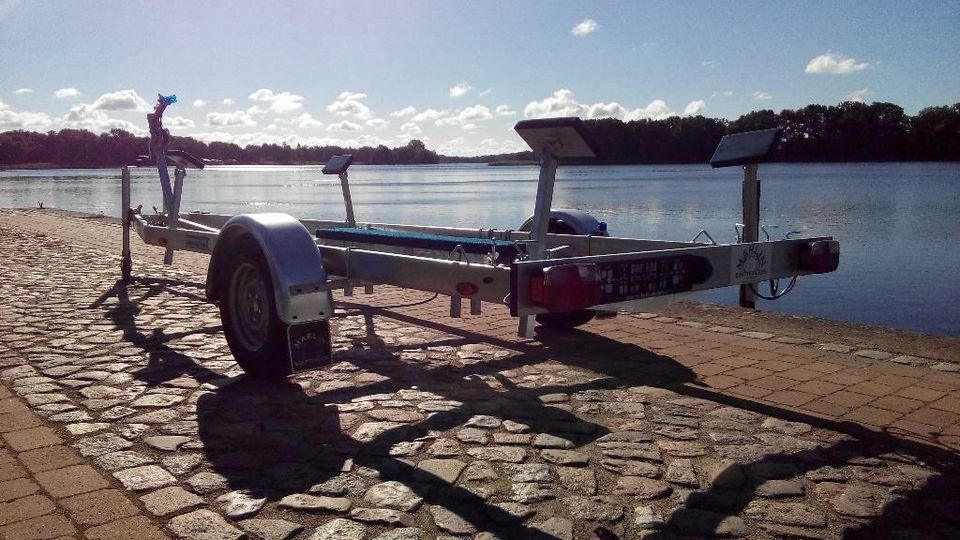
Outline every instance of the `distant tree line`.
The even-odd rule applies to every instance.
[[[147,138],[136,136],[124,130],[117,129],[98,135],[85,130],[65,129],[58,132],[39,133],[28,131],[11,131],[0,133],[0,166],[24,165],[64,168],[87,168],[116,167],[135,164],[137,156],[147,154]],[[335,154],[352,153],[356,162],[371,164],[434,164],[439,162],[439,155],[426,148],[421,140],[412,140],[404,146],[389,148],[383,145],[375,147],[347,148],[335,146],[295,146],[272,144],[250,145],[243,147],[232,143],[218,142],[207,143],[188,137],[174,137],[169,148],[181,149],[197,157],[217,163],[232,164],[322,164]]]
[[[782,129],[782,142],[773,159],[779,161],[960,161],[960,104],[922,109],[916,116],[907,116],[901,107],[890,103],[843,102],[836,106],[810,105],[798,110],[761,110],[748,113],[733,121],[698,116],[624,122],[616,119],[588,120],[587,125],[600,149],[596,162],[612,164],[679,163],[703,163],[709,160],[721,137],[726,134],[775,127]],[[180,148],[198,157],[228,164],[322,164],[335,154],[352,153],[357,163],[378,164],[429,164],[441,162],[521,162],[536,159],[532,151],[467,158],[439,156],[418,139],[396,149],[384,146],[356,148],[295,146],[271,144],[241,146],[223,142],[206,143],[187,137],[174,137],[170,148]],[[83,130],[64,129],[58,132],[9,131],[0,134],[0,166],[25,165],[57,167],[110,167],[134,163],[137,155],[146,153],[147,139],[118,129],[99,135]]]

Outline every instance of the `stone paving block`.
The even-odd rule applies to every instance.
[[[4,503],[39,492],[39,486],[32,481],[26,478],[22,478],[0,482],[0,503]]]
[[[167,540],[171,538],[147,518],[142,516],[133,516],[88,529],[83,533],[88,540]],[[198,540],[204,537],[196,536]]]
[[[28,451],[20,454],[19,458],[30,472],[34,473],[62,468],[68,466],[84,463],[84,459],[73,449],[69,447],[60,445],[55,445]]]
[[[61,443],[62,439],[50,428],[43,426],[33,428],[19,431],[3,433],[3,436],[8,446],[12,449],[21,452],[38,448],[55,445]]]
[[[4,414],[0,414],[0,433],[4,433],[22,430],[42,426],[42,422],[33,412],[29,411],[15,412]]]
[[[50,495],[56,498],[61,498],[97,490],[109,487],[109,483],[101,475],[98,471],[86,464],[82,464],[49,471],[39,472],[34,477]]]
[[[31,495],[8,502],[0,504],[0,525],[6,525],[14,522],[45,515],[54,511],[56,507],[52,501],[47,497],[43,495]]]
[[[131,502],[122,492],[112,489],[106,489],[62,499],[59,502],[69,513],[73,520],[84,526],[99,525],[123,518],[139,514],[139,508]]]
[[[27,471],[16,462],[12,462],[10,463],[0,464],[0,481],[5,481],[20,478],[27,476]]]
[[[145,495],[141,496],[140,500],[148,510],[155,515],[162,516],[183,510],[193,508],[201,505],[205,503],[204,499],[177,486],[170,486]]]
[[[201,509],[187,514],[178,515],[169,521],[168,526],[178,538],[185,540],[240,540],[246,536],[243,532],[224,520],[220,515],[208,510]]]
[[[52,514],[21,521],[8,525],[0,527],[0,538],[7,540],[58,540],[62,537],[68,537],[77,533],[75,526],[64,516]]]

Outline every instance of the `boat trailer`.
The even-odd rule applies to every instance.
[[[369,292],[379,283],[449,296],[451,317],[461,317],[463,300],[468,301],[470,315],[479,315],[484,301],[508,306],[511,316],[519,318],[518,335],[533,338],[535,324],[567,330],[601,316],[655,309],[698,291],[733,285],[752,288],[753,283],[835,271],[839,263],[839,243],[828,236],[757,241],[759,198],[757,164],[769,155],[779,136],[775,129],[724,136],[710,162],[715,166],[744,166],[744,233],[736,244],[695,241],[667,241],[612,237],[604,224],[584,212],[551,208],[557,168],[561,161],[596,157],[597,150],[580,118],[522,120],[514,128],[541,159],[534,215],[517,229],[463,228],[356,222],[348,180],[350,155],[334,156],[321,172],[339,177],[346,211],[346,220],[299,219],[280,213],[221,215],[195,212],[180,215],[180,202],[187,169],[202,169],[204,163],[182,152],[167,150],[167,163],[176,167],[172,202],[166,212],[148,216],[131,208],[130,168],[122,168],[123,245],[121,270],[124,282],[131,278],[130,228],[146,243],[166,248],[164,263],[171,264],[175,250],[210,254],[205,290],[208,298],[218,303],[227,343],[241,368],[253,377],[270,378],[329,365],[332,359],[329,319],[334,314],[333,289],[349,297],[359,285]]]

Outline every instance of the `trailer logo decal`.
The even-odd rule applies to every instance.
[[[770,262],[771,258],[771,248],[769,244],[751,244],[736,248],[731,252],[731,282],[735,284],[753,283],[769,279],[771,274]]]

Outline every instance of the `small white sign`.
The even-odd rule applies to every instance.
[[[731,252],[731,284],[737,284],[754,283],[769,280],[771,275],[772,255],[772,246],[768,243],[754,243],[734,246]]]

